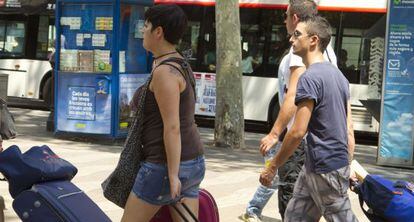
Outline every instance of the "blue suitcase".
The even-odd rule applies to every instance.
[[[111,221],[105,214],[85,193],[72,183],[69,181],[53,181],[33,185],[31,189],[22,192],[13,200],[13,208],[23,222],[93,222],[109,222]]]

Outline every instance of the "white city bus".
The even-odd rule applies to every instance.
[[[320,13],[329,20],[333,28],[333,35],[331,43],[337,55],[338,65],[351,84],[351,96],[355,130],[378,133],[378,123],[362,104],[360,100],[380,98],[385,31],[386,0],[320,0],[319,5]],[[243,71],[243,82],[244,114],[245,120],[273,123],[279,110],[278,97],[277,71],[279,62],[290,46],[287,35],[283,18],[288,2],[287,0],[239,0],[240,6],[241,37],[242,41],[243,57],[249,58],[253,65],[248,69]],[[198,92],[202,98],[196,111],[197,114],[214,116],[215,93],[211,94],[208,86],[214,85],[215,61],[215,17],[214,0],[155,0],[155,4],[163,4],[174,3],[180,5],[186,13],[189,19],[189,27],[180,45],[180,49],[184,50],[191,49],[192,53],[190,61],[197,78],[204,80],[198,85],[203,87]],[[210,106],[204,106],[200,103],[210,104]]]
[[[8,74],[8,86],[7,95],[13,97],[28,98],[43,99],[49,103],[51,96],[51,80],[52,68],[48,59],[52,53],[55,36],[54,21],[54,10],[45,8],[44,10],[37,11],[36,14],[30,14],[19,12],[4,12],[0,10],[0,74]]]

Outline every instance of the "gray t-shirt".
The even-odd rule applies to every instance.
[[[312,172],[319,174],[330,172],[348,165],[348,148],[347,125],[347,102],[350,98],[349,89],[349,83],[340,70],[328,62],[323,62],[310,65],[300,78],[298,83],[295,101],[296,105],[306,100],[314,100],[314,107],[308,127],[307,144],[305,166]]]

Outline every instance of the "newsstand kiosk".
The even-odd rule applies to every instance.
[[[153,4],[153,0],[91,0],[87,1],[77,0],[58,0],[56,7],[56,60],[55,71],[56,75],[55,82],[55,134],[78,134],[86,136],[104,137],[112,139],[125,137],[131,124],[132,114],[129,104],[136,89],[145,82],[149,74],[150,62],[150,55],[142,46],[142,34],[140,30],[144,24],[144,10]]]

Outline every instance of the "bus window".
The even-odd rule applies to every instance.
[[[48,37],[48,59],[50,62],[51,58],[49,57],[53,56],[53,55],[55,51],[55,47],[56,33],[56,29],[53,22],[51,22],[49,26]]]
[[[197,52],[198,42],[200,27],[200,22],[196,21],[189,21],[188,23],[188,27],[183,36],[178,46],[178,50],[184,54],[189,60],[190,64],[192,67],[196,66],[197,62]]]
[[[265,57],[269,58],[267,60],[267,65],[268,67],[267,69],[268,75],[266,76],[277,77],[277,69],[283,57],[283,56],[287,54],[290,46],[288,35],[286,30],[285,25],[272,25],[271,37],[269,42],[271,47],[269,48],[264,47],[266,48],[264,49],[268,51],[267,54],[269,55]]]
[[[271,77],[276,77],[278,65],[282,57],[287,51],[289,47],[287,32],[283,23],[283,11],[268,10],[266,9],[242,9],[240,11],[241,34],[242,48],[242,71],[244,75],[252,76]]]
[[[360,50],[362,38],[361,39],[362,33],[362,29],[353,29],[345,28],[343,32],[342,41],[342,46],[339,52],[338,68],[342,71],[349,81],[351,83],[360,83],[359,68],[358,69]]]
[[[5,44],[5,33],[6,29],[4,28],[6,28],[5,21],[1,21],[0,19],[0,52],[4,52]]]
[[[6,33],[3,37],[2,41],[5,41],[4,47],[4,51],[5,53],[15,57],[22,56],[24,55],[25,43],[25,23],[21,22],[13,21],[9,21],[11,22],[6,23]]]
[[[49,17],[47,16],[40,16],[39,18],[38,35],[37,39],[36,56],[37,59],[46,59],[48,56],[48,44],[49,38],[48,34],[49,30]]]
[[[215,67],[216,63],[215,58],[215,51],[216,47],[215,36],[215,26],[214,19],[215,21],[214,7],[187,6],[183,5],[181,7],[185,12],[187,16],[188,20],[188,27],[183,37],[178,46],[178,50],[185,54],[185,56],[189,58],[189,61],[192,68],[197,71],[208,72],[215,72]]]
[[[372,27],[384,15],[373,13],[341,13],[339,17],[341,17],[341,22],[332,24],[337,25],[337,32],[340,38],[336,38],[337,42],[336,47],[336,52],[338,60],[338,67],[346,77],[350,83],[359,84],[367,84],[366,65],[364,62],[364,58],[361,57],[362,53],[361,53],[367,46],[367,42],[363,40],[364,33]]]
[[[337,29],[333,27],[331,28],[332,30],[332,34],[330,42],[330,44],[332,47],[333,48],[334,48],[336,41],[336,31]]]

